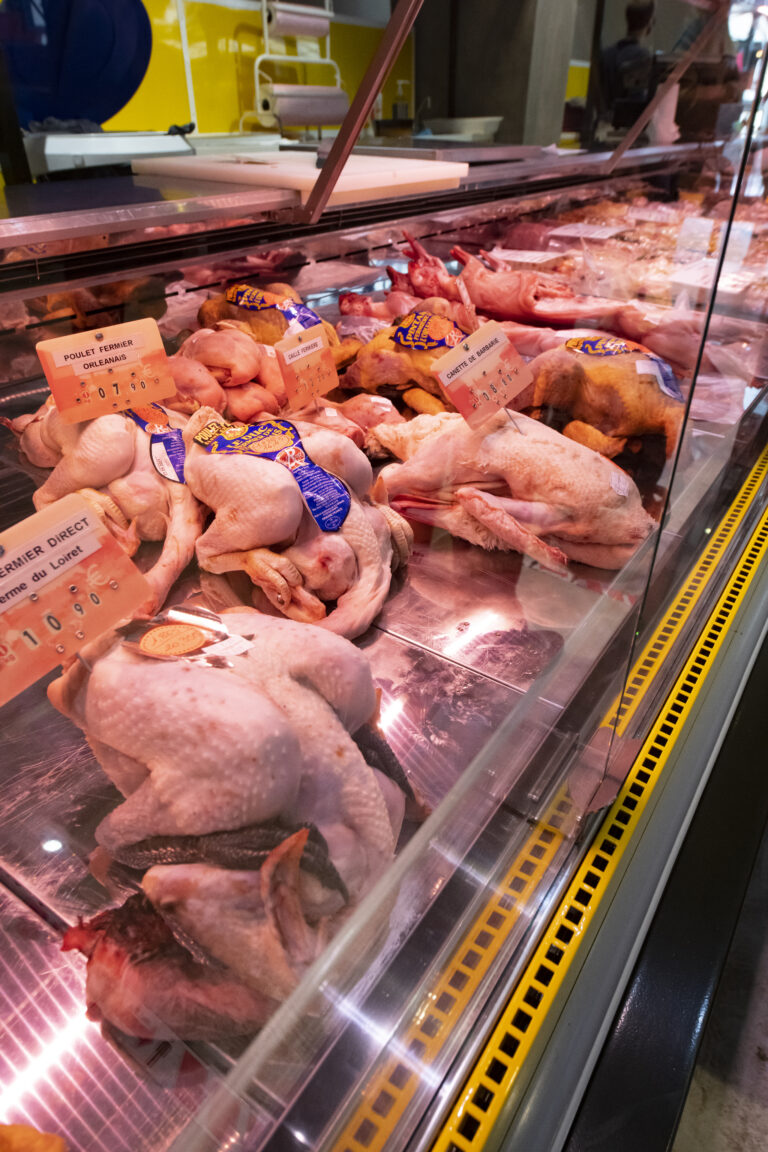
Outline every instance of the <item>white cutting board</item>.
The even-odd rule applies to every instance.
[[[233,153],[215,157],[198,156],[143,158],[132,161],[132,171],[138,174],[164,175],[297,190],[304,204],[322,170],[316,167],[316,152],[275,152]],[[348,159],[329,200],[329,206],[457,187],[470,168],[468,163],[353,155]]]

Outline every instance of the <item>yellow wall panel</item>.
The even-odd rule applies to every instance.
[[[152,30],[152,51],[149,66],[140,87],[124,108],[104,124],[105,130],[166,130],[172,123],[183,124],[190,120],[180,34],[175,0],[142,0],[150,18]]]
[[[589,72],[590,68],[588,63],[579,61],[571,61],[569,65],[566,88],[565,101],[577,98],[586,100],[588,88]]]
[[[196,131],[204,133],[230,133],[238,130],[241,114],[254,108],[254,58],[263,51],[260,8],[255,2],[253,12],[198,0],[183,0],[197,118]],[[165,130],[172,124],[191,120],[176,0],[143,0],[151,21],[153,42],[150,64],[139,90],[123,109],[103,126],[109,130]],[[352,99],[382,34],[381,29],[332,22],[330,39],[331,55],[339,66],[342,86]],[[413,43],[409,37],[383,88],[384,117],[390,117],[399,79],[407,81],[402,98],[408,100],[413,113]],[[309,61],[304,65],[267,66],[275,79],[291,83],[333,83],[333,72]],[[272,51],[288,55],[300,54],[295,38],[273,38]]]

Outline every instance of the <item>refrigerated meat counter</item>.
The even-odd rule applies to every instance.
[[[485,271],[529,277],[538,259],[585,324],[584,299],[611,301],[610,315],[632,295],[644,328],[644,355],[674,366],[686,418],[671,449],[660,434],[631,438],[616,457],[656,526],[618,569],[571,561],[554,570],[516,551],[486,550],[414,512],[411,561],[393,575],[384,607],[355,644],[368,662],[379,698],[378,725],[412,791],[394,859],[256,1034],[185,1041],[161,1024],[143,1039],[85,1018],[84,959],[58,950],[62,933],[136,893],[142,874],[124,869],[107,877],[92,862],[98,826],[121,799],[78,729],[45,699],[52,672],[3,706],[3,818],[0,840],[5,1017],[1,1117],[63,1134],[73,1148],[184,1148],[472,1149],[488,1142],[523,1148],[561,1146],[610,1015],[696,804],[764,627],[765,468],[764,324],[759,305],[718,286],[730,243],[744,243],[684,149],[659,169],[658,158],[608,181],[502,188],[484,202],[410,203],[407,213],[330,220],[293,238],[278,219],[240,227],[196,230],[189,255],[180,255],[182,237],[137,236],[131,245],[19,256],[19,232],[4,270],[1,411],[6,423],[37,409],[49,394],[34,351],[37,340],[154,315],[170,355],[198,328],[200,307],[233,284],[289,286],[313,312],[335,326],[356,315],[349,304],[374,312],[393,276],[406,278],[421,258],[452,278],[460,269],[454,249],[477,258],[496,252]],[[656,261],[715,260],[714,290],[699,303],[646,294],[615,269]],[[18,426],[2,430],[2,531],[33,513],[32,494],[47,474],[18,451]],[[565,326],[511,318],[511,337],[527,362],[548,350],[529,343]],[[181,576],[171,600],[216,610],[193,566]],[[739,211],[754,222],[749,242],[759,254],[763,205],[740,198]],[[403,411],[403,395],[385,383],[381,393]],[[136,560],[147,568],[157,553],[144,543]],[[550,403],[551,422],[562,429],[566,418]]]

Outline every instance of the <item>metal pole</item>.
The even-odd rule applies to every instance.
[[[600,80],[600,63],[602,47],[602,31],[604,19],[605,0],[597,0],[594,19],[591,47],[587,97],[584,115],[584,122],[580,145],[584,148],[590,148],[594,141],[597,121],[602,100],[602,86]]]
[[[338,134],[335,139],[306,203],[299,211],[300,220],[315,224],[321,215],[365,122],[369,115],[376,97],[407,37],[424,0],[399,0]]]
[[[6,186],[32,183],[32,177],[18,120],[13,92],[4,51],[0,44],[0,169]]]
[[[629,149],[646,126],[672,86],[676,84],[720,25],[727,17],[727,0],[726,4],[722,4],[714,11],[697,38],[683,54],[662,85],[658,87],[653,97],[607,161],[603,170],[607,175],[612,172],[625,152]]]

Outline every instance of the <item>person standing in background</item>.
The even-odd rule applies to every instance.
[[[644,42],[649,37],[654,25],[655,7],[654,0],[630,0],[625,9],[626,36],[603,50],[600,56],[600,79],[602,118],[611,120],[616,128],[631,122],[649,99],[652,76],[653,54]]]

